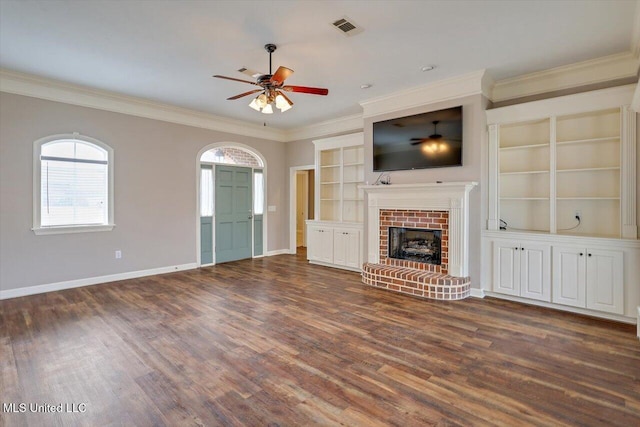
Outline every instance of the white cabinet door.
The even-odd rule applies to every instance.
[[[358,230],[338,229],[334,229],[334,263],[338,265],[354,268],[360,268],[360,234]]]
[[[619,251],[565,247],[554,247],[553,260],[554,264],[553,285],[553,301],[562,304],[619,314],[624,314],[623,254]]]
[[[551,249],[550,245],[533,244],[528,243],[520,245],[520,295],[523,297],[550,302],[551,298]]]
[[[333,263],[333,230],[330,228],[319,227],[313,226],[309,226],[308,233],[308,241],[307,258],[311,261],[317,261],[329,263]]]
[[[320,239],[320,232],[318,228],[311,226],[307,226],[307,259],[311,261],[318,260],[319,256],[318,251],[319,253]]]
[[[495,240],[493,244],[493,276],[494,291],[505,294],[524,297],[548,302],[551,298],[551,245],[504,240]]]
[[[520,257],[519,246],[517,242],[509,241],[499,241],[497,240],[493,242],[493,290],[500,293],[518,296],[520,295]]]
[[[592,309],[604,311],[612,313],[623,314],[624,309],[623,304],[623,253],[615,251],[597,250],[588,249],[586,261],[586,307]]]
[[[553,293],[552,302],[571,306],[584,307],[586,302],[585,293],[586,261],[586,252],[583,248],[553,246]]]

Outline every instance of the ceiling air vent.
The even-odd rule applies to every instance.
[[[237,70],[237,71],[255,78],[259,77],[262,74],[260,73],[255,71],[247,68],[245,67],[243,67]]]
[[[359,27],[354,21],[344,15],[343,17],[333,22],[332,25],[337,29],[343,34],[347,36],[352,36],[361,33],[363,30],[363,28]]]

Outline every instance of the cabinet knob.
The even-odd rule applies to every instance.
[[[517,250],[520,248],[516,247],[513,249]]]
[[[524,250],[524,248],[519,248],[522,250]]]
[[[583,255],[582,251],[581,253],[579,253],[580,256],[584,256]]]
[[[589,253],[588,256],[591,257],[592,255],[593,254]]]

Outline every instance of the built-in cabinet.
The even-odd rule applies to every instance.
[[[364,193],[360,187],[364,180],[364,147],[363,132],[323,139],[313,141],[315,148],[315,171],[317,178],[315,182],[315,216],[316,220],[307,221],[308,234],[307,259],[313,263],[360,271],[362,263],[363,244],[362,232],[364,213]]]
[[[551,246],[547,244],[540,244],[515,240],[502,240],[496,239],[493,244],[493,254],[494,264],[493,275],[494,290],[501,293],[544,301],[550,301],[551,297]]]
[[[553,302],[566,305],[585,308],[613,313],[623,314],[623,297],[624,293],[623,280],[623,252],[593,248],[559,246],[554,247],[553,262],[554,267],[553,272],[554,283],[553,294]]]
[[[603,313],[633,317],[640,302],[640,273],[636,265],[640,262],[636,215],[636,113],[629,109],[635,86],[625,86],[487,110],[488,136],[488,222],[483,237],[487,268],[483,272],[483,286],[488,293],[547,303],[551,306],[579,308],[583,312],[596,315]]]
[[[357,229],[335,228],[333,231],[334,240],[333,249],[333,263],[340,266],[354,269],[359,271],[361,268],[361,241],[361,230]]]
[[[361,270],[362,260],[362,225],[358,225],[352,224],[348,226],[311,220],[307,221],[308,235],[307,257],[309,262],[329,266],[359,271]]]
[[[330,226],[324,226],[317,224],[308,225],[307,238],[307,256],[308,260],[317,262],[328,263],[333,263],[334,255],[334,247],[333,228]]]

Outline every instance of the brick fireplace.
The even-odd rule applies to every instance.
[[[445,274],[448,273],[448,211],[393,209],[380,209],[379,229],[380,241],[380,263],[394,266],[411,268]],[[408,260],[391,257],[389,253],[390,233],[391,228],[432,231],[441,231],[440,262],[438,265],[426,262],[422,262],[414,260]]]
[[[451,183],[367,186],[363,187],[368,196],[367,261],[363,267],[362,277],[365,284],[394,291],[432,299],[453,300],[467,298],[470,293],[470,279],[468,275],[468,194],[477,182]],[[415,236],[420,236],[420,231],[425,231],[424,236],[437,235],[433,242],[424,237],[411,237],[404,251],[409,253],[409,257],[399,257],[389,253],[390,232],[396,229],[407,230]],[[436,240],[440,251],[437,261],[432,255],[436,250]]]

